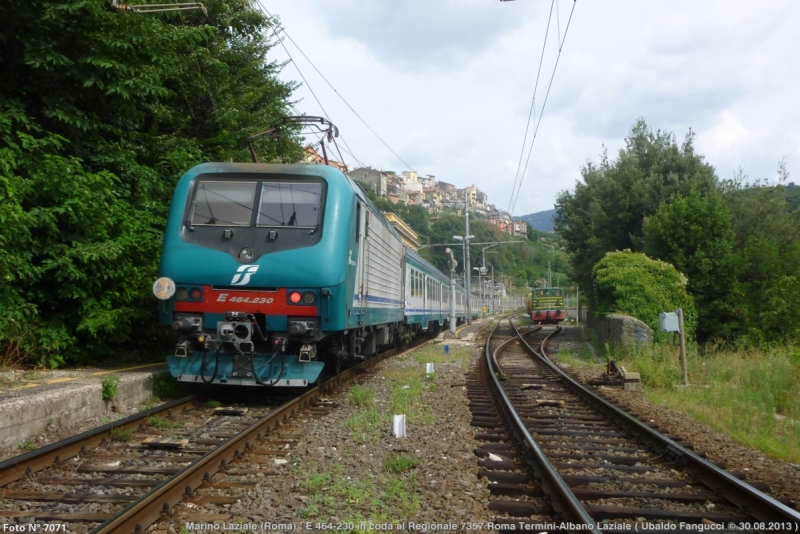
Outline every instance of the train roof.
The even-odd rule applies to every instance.
[[[448,284],[450,279],[450,278],[429,262],[420,256],[418,253],[411,249],[406,247],[406,254],[408,259],[409,257],[413,261],[419,264],[430,272],[436,273],[438,275],[443,279],[439,281],[442,281],[446,280]],[[457,284],[456,287],[462,289],[464,288]]]

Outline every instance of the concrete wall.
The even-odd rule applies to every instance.
[[[153,393],[154,373],[120,373],[120,381],[114,403],[118,411],[114,413],[112,402],[102,399],[102,383],[100,377],[80,378],[58,387],[47,388],[43,391],[25,391],[15,398],[7,398],[0,402],[0,447],[8,447],[56,428],[67,427],[92,419],[108,417],[112,420],[136,412],[139,406],[149,400]]]

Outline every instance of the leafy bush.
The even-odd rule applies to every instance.
[[[102,398],[105,400],[113,400],[117,396],[118,390],[118,386],[121,380],[119,376],[110,375],[103,377],[101,382],[102,386]]]
[[[682,308],[687,339],[693,339],[696,325],[696,314],[692,297],[686,293],[687,279],[671,265],[665,262],[651,259],[644,254],[627,251],[608,252],[593,268],[594,313],[600,316],[611,314],[621,314],[635,317],[652,328],[657,339],[666,337],[659,330],[659,313]]]

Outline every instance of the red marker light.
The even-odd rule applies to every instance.
[[[289,301],[293,304],[297,304],[301,301],[302,297],[300,293],[296,291],[290,293],[289,297]]]
[[[202,291],[198,288],[192,288],[189,294],[192,300],[201,300],[202,298]]]

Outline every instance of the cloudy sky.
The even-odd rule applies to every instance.
[[[604,144],[613,158],[636,119],[642,116],[652,128],[672,131],[680,142],[691,128],[696,134],[696,148],[716,169],[719,178],[730,178],[740,168],[751,178],[775,179],[777,163],[784,158],[795,182],[800,180],[800,4],[794,0],[759,2],[739,0],[556,0],[553,9],[547,0],[326,0],[262,0],[264,7],[279,17],[291,41],[273,49],[274,60],[293,59],[307,81],[296,92],[298,110],[309,115],[329,115],[353,154],[342,153],[346,163],[402,172],[410,169],[462,187],[476,184],[497,207],[521,215],[552,208],[558,191],[573,189],[586,160],[598,161]],[[522,147],[544,44],[544,53],[527,147]],[[286,65],[282,79],[303,81],[294,64]],[[563,46],[546,106],[542,109],[561,42]],[[516,201],[512,200],[512,187],[528,160]],[[538,121],[539,127],[529,158],[530,136]],[[337,95],[337,91],[355,111],[363,121]],[[331,84],[326,83],[304,54]],[[551,19],[546,46],[544,34]]]

